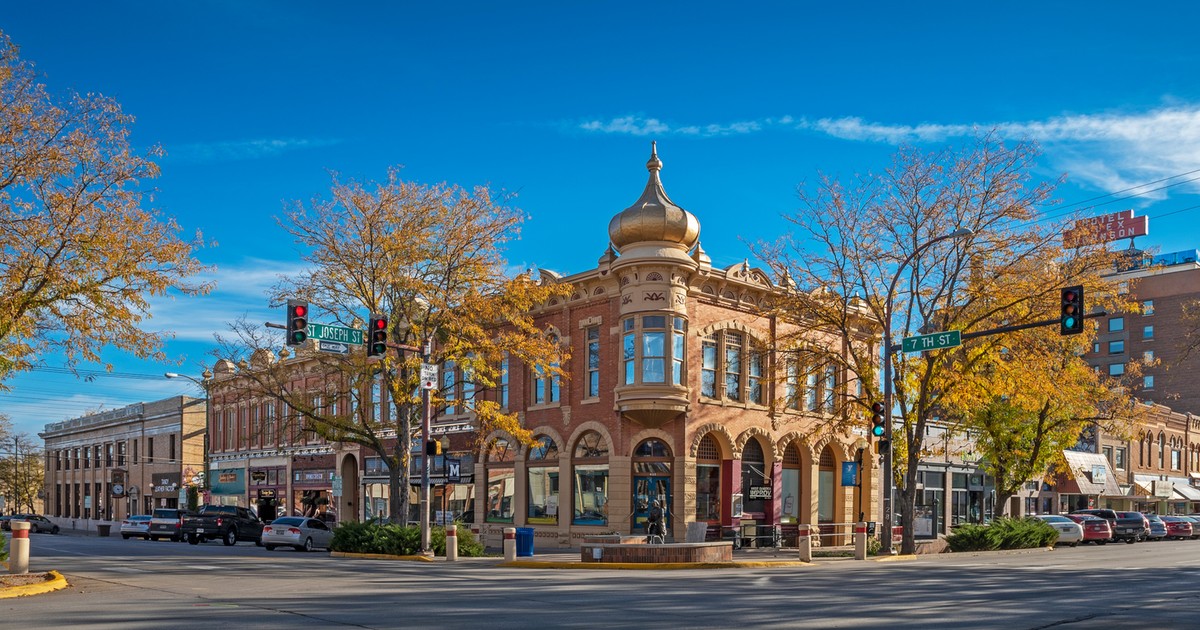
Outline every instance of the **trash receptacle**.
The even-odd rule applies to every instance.
[[[534,533],[534,528],[516,528],[516,555],[519,557],[532,557],[534,554],[534,545],[533,541]]]
[[[109,523],[101,523],[97,525],[98,535],[102,537],[106,537],[110,536],[111,524]]]

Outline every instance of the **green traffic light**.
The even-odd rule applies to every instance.
[[[885,432],[885,427],[881,425],[877,425],[872,428],[872,434],[877,437],[882,437]]]

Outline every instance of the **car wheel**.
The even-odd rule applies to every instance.
[[[1099,541],[1095,541],[1097,545],[1106,545],[1108,541],[1104,540],[1097,540]]]
[[[313,552],[314,548],[313,540],[310,538],[306,538],[303,549],[306,552]]]
[[[1136,538],[1130,538],[1125,541],[1128,544],[1133,544],[1136,542]]]
[[[1076,542],[1071,542],[1069,546],[1073,548],[1077,546],[1079,544]]]
[[[237,540],[237,530],[231,527],[226,533],[223,540],[223,544],[226,546],[232,546],[236,544]]]
[[[200,541],[199,537],[195,535],[188,535],[187,542],[192,545],[198,545]]]
[[[122,534],[122,538],[127,541],[130,537],[130,535],[128,534]]]
[[[277,548],[276,547],[275,545],[265,545],[265,549],[268,551],[273,551]]]

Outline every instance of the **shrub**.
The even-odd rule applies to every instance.
[[[346,522],[335,528],[331,551],[393,555],[414,555],[420,552],[420,527],[385,523]],[[483,555],[484,549],[468,528],[460,526],[457,533],[459,555],[465,557],[478,557]],[[436,555],[444,556],[446,538],[444,529],[440,527],[432,527],[430,533],[430,547]]]
[[[1018,519],[1002,518],[996,520],[989,526],[970,524],[960,526],[946,539],[950,549],[955,552],[970,551],[982,551],[1000,549],[1024,549],[1050,546],[1057,540],[1058,532],[1048,524],[1038,519]]]
[[[948,547],[954,552],[983,551],[997,549],[996,544],[989,534],[989,528],[985,525],[967,524],[956,528],[947,538]]]

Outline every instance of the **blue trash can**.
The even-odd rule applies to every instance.
[[[519,557],[532,557],[534,554],[534,528],[516,528],[516,555]]]

